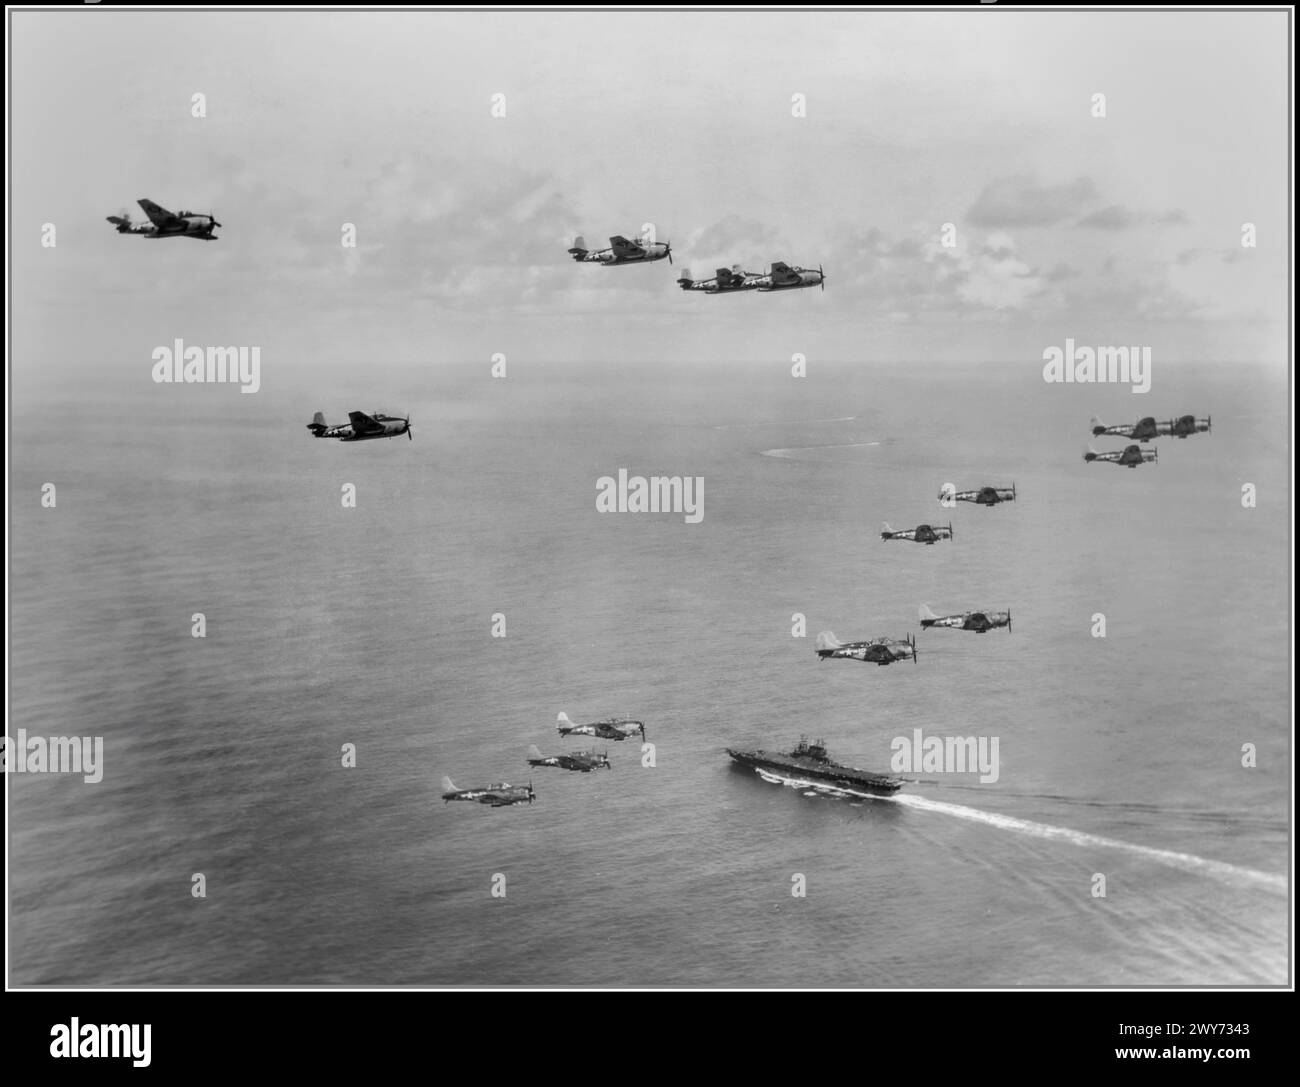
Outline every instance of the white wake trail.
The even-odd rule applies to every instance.
[[[846,443],[800,447],[776,448],[761,451],[760,455],[785,459],[791,459],[802,453],[812,452],[817,450],[865,448],[879,446],[879,441]]]
[[[819,419],[799,420],[781,420],[766,422],[758,422],[716,425],[713,430],[750,429],[763,427],[790,426],[842,422],[855,421],[858,416]]]
[[[1183,853],[1144,846],[1070,829],[1044,824],[908,794],[898,794],[885,799],[917,809],[951,816],[1044,839],[1063,840],[1082,847],[1106,848],[1144,857],[1160,864],[1207,876],[1235,885],[1250,884],[1284,895],[1288,889],[1285,877]]]

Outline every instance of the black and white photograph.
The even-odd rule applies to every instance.
[[[596,9],[9,7],[8,20],[7,987],[12,989],[1259,990],[1292,988],[1292,10],[1288,8],[1023,8],[975,3],[949,8]],[[65,1019],[51,1056],[99,1056],[96,1030]],[[1250,1047],[1229,1035],[1182,1046]]]

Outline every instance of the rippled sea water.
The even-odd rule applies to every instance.
[[[1287,981],[1289,484],[1284,379],[1185,366],[1149,394],[1044,385],[1034,364],[934,371],[923,366],[825,368],[801,383],[756,364],[598,368],[553,363],[492,383],[478,366],[394,372],[373,404],[323,404],[309,377],[242,398],[234,388],[154,387],[142,402],[88,386],[57,406],[28,403],[12,417],[10,734],[103,736],[104,779],[9,774],[12,982],[19,984],[457,984],[982,986],[1279,983]],[[887,770],[892,739],[913,731],[999,738],[999,780],[933,775],[888,800],[833,796],[769,783],[729,764],[726,746],[784,747],[809,731],[851,764]],[[1134,412],[1214,414],[1213,434],[1159,441],[1160,463],[1135,470],[1082,463],[1090,414],[1125,422]],[[646,720],[656,766],[642,768],[638,742],[606,743],[614,769],[589,775],[526,767],[527,746],[566,751],[553,726],[560,709],[578,721],[620,713]],[[704,476],[704,517],[596,513],[596,479],[618,472]],[[303,426],[319,407],[335,422],[351,407],[413,414],[416,439],[348,445],[312,440]],[[917,632],[920,660],[886,668],[815,660],[813,639],[827,628],[843,639]],[[538,802],[499,810],[439,800],[444,773],[461,785],[533,779]],[[941,612],[1012,608],[1013,632],[917,631],[918,605]],[[938,488],[1016,481],[1016,504],[940,510]],[[956,539],[933,547],[880,541],[880,522],[953,521]],[[56,510],[38,504],[45,481],[59,485]],[[1240,508],[1242,483],[1258,485],[1258,508]],[[206,615],[207,638],[190,637],[194,612]],[[341,507],[342,484],[356,485],[357,508]],[[205,874],[207,898],[191,897],[192,874]],[[1255,744],[1258,766],[1242,768],[1242,744]],[[506,638],[489,636],[493,614],[505,615]],[[356,768],[341,767],[342,745],[356,745]],[[1106,615],[1107,637],[1091,637],[1094,613]]]

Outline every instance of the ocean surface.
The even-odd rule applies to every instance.
[[[801,381],[771,362],[517,366],[493,381],[485,365],[374,368],[362,401],[323,391],[306,366],[249,396],[227,387],[15,380],[11,430],[9,735],[103,737],[103,781],[66,774],[7,774],[13,985],[336,985],[1041,986],[1285,984],[1288,980],[1290,533],[1286,374],[1246,367],[1166,366],[1146,396],[1107,386],[1046,386],[1038,362],[942,368],[923,364],[817,366]],[[726,746],[789,747],[806,731],[850,764],[887,771],[893,738],[923,734],[998,738],[999,780],[933,773],[891,798],[838,797],[768,782],[729,763]],[[605,744],[614,769],[588,775],[526,766],[526,749],[571,750],[553,728],[559,710],[579,721],[622,713],[645,721],[656,765],[643,768],[638,741]],[[1159,463],[1133,470],[1082,461],[1093,413],[1113,421],[1212,413],[1213,433],[1158,441]],[[628,473],[704,477],[704,518],[595,511],[596,480]],[[313,440],[303,427],[318,408],[336,423],[352,408],[413,415],[414,439],[350,444]],[[820,630],[848,639],[916,633],[920,659],[887,667],[815,659]],[[440,801],[443,774],[461,786],[533,780],[537,803],[499,809]],[[1012,610],[1012,632],[918,631],[919,608]],[[1017,503],[941,510],[939,487],[1014,483]],[[931,547],[879,540],[883,520],[898,528],[952,520],[956,539]],[[40,506],[44,482],[57,484],[57,508]],[[1245,482],[1258,486],[1257,508],[1240,506]],[[194,612],[206,616],[206,638],[190,636]]]

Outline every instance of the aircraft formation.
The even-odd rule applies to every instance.
[[[1095,416],[1091,420],[1092,437],[1119,436],[1133,443],[1120,450],[1100,452],[1089,445],[1083,459],[1133,468],[1158,461],[1158,449],[1143,449],[1141,445],[1161,436],[1184,438],[1211,431],[1211,418],[1184,415],[1161,422],[1149,415],[1130,424],[1108,426]],[[826,286],[824,268],[803,268],[775,260],[765,272],[753,273],[738,264],[716,269],[715,276],[697,280],[684,268],[676,281],[683,291],[711,294],[784,291]],[[213,214],[173,213],[145,197],[137,201],[150,221],[134,224],[127,213],[106,218],[119,232],[148,238],[189,237],[206,241],[218,240],[213,230],[222,227]],[[903,660],[918,661],[915,637],[909,634],[900,639],[883,636],[844,643],[828,630],[818,634],[815,651],[819,660],[845,659],[884,666]],[[350,410],[347,423],[330,425],[319,410],[307,427],[314,437],[352,442],[404,436],[412,440],[411,418]],[[567,252],[575,262],[615,266],[673,261],[671,244],[644,237],[634,240],[615,234],[607,248],[591,250],[579,235]],[[1011,611],[973,610],[940,616],[923,604],[918,611],[921,629],[940,627],[980,633],[1011,626]],[[535,801],[534,788],[502,782],[461,790],[444,776],[443,801],[474,801],[494,808]],[[620,742],[638,733],[645,740],[644,722],[619,717],[579,724],[560,712],[556,723],[560,737],[577,736]],[[583,773],[612,768],[607,751],[581,750],[545,755],[533,744],[526,759],[531,768],[558,768]],[[946,484],[937,497],[946,507],[961,502],[990,507],[1018,500],[1014,482],[1008,487],[987,484],[963,491]],[[953,525],[918,524],[915,528],[895,530],[885,521],[881,541],[905,541],[927,545],[954,540]]]
[[[1184,439],[1199,433],[1209,433],[1211,429],[1211,417],[1200,419],[1193,415],[1185,415],[1161,422],[1150,416],[1139,419],[1132,425],[1125,424],[1108,426],[1095,416],[1090,420],[1093,437],[1118,436],[1140,443],[1146,443],[1157,437],[1168,436]],[[1109,463],[1131,468],[1158,461],[1158,449],[1153,447],[1149,450],[1142,449],[1139,444],[1130,444],[1123,449],[1099,452],[1089,444],[1083,456],[1085,462]]]
[[[456,787],[449,777],[443,776],[443,803],[454,801],[471,801],[494,807],[501,807],[526,802],[531,804],[536,797],[531,780],[527,786],[514,785],[504,782],[463,789]],[[574,723],[564,711],[557,715],[556,731],[561,737],[586,736],[619,742],[639,734],[643,741],[646,735],[645,722],[623,717],[610,717],[586,723]],[[592,748],[544,755],[536,745],[530,745],[526,761],[531,768],[556,768],[586,774],[599,769],[613,769],[607,751],[597,752]]]
[[[1153,417],[1142,418],[1129,425],[1108,426],[1095,416],[1090,420],[1094,437],[1106,435],[1126,438],[1133,442],[1123,449],[1099,452],[1090,445],[1083,460],[1134,467],[1159,461],[1156,448],[1144,449],[1139,444],[1160,436],[1184,438],[1211,431],[1211,418],[1183,415],[1160,423]],[[830,630],[818,635],[815,649],[818,659],[848,659],[885,666],[899,660],[918,660],[915,639],[909,635],[900,640],[882,636],[842,644]],[[923,604],[918,614],[921,630],[938,627],[983,633],[1004,627],[1011,632],[1011,612],[986,609],[939,615]],[[947,483],[936,496],[946,507],[962,501],[987,508],[1018,500],[1016,485],[1004,486],[985,485],[961,491]],[[930,546],[955,537],[952,522],[945,525],[919,524],[915,528],[896,530],[884,521],[881,541],[907,541]],[[720,268],[718,281],[711,281],[721,289],[743,289],[736,277],[742,275],[738,267],[731,274]]]
[[[692,278],[688,269],[683,270],[677,282],[681,290],[715,294],[749,291],[769,292],[818,286],[825,291],[825,276],[821,265],[816,270],[790,266],[783,262],[775,261],[766,273],[750,273],[737,264],[730,269],[719,268],[713,278],[696,281]]]
[[[746,272],[739,263],[731,268],[718,268],[714,277],[701,280],[693,279],[688,268],[683,270],[677,281],[682,290],[711,294],[756,291],[767,293],[818,286],[825,290],[825,275],[821,265],[816,269],[791,266],[782,261],[774,261],[764,273]],[[609,248],[590,250],[582,236],[576,237],[567,252],[575,262],[617,266],[649,263],[665,259],[672,265],[672,251],[670,242],[658,242],[647,236],[633,240],[621,235],[609,237]]]

